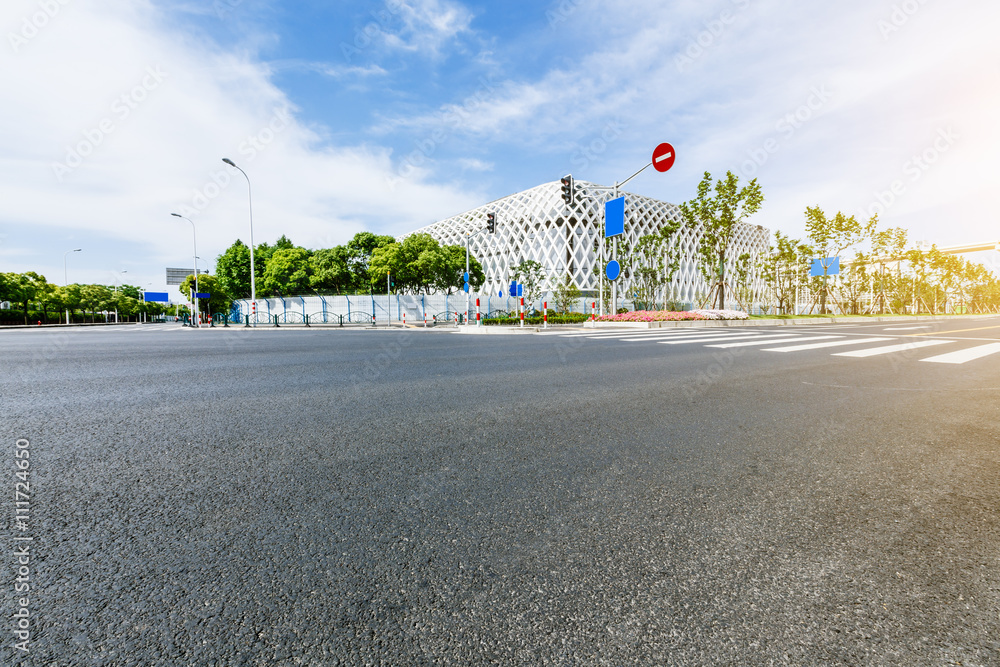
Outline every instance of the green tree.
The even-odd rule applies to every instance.
[[[728,171],[725,180],[716,181],[714,197],[711,193],[713,176],[707,171],[699,184],[697,198],[679,205],[686,226],[698,235],[697,251],[700,259],[699,265],[703,276],[710,287],[710,296],[716,294],[716,308],[726,308],[726,260],[739,260],[730,256],[730,248],[735,232],[749,217],[758,212],[764,200],[761,188],[756,179],[751,180],[746,186],[740,188],[737,176]]]
[[[397,240],[391,236],[377,235],[371,232],[359,232],[347,243],[346,248],[348,255],[348,266],[354,278],[355,288],[368,290],[371,283],[371,269],[370,264],[372,256],[377,249],[396,244]],[[411,235],[410,238],[417,235]]]
[[[444,291],[450,294],[453,288],[457,291],[463,291],[465,281],[464,277],[466,266],[466,251],[464,246],[454,245],[440,247],[441,259],[439,263],[439,273],[436,278],[435,288],[440,291]],[[470,287],[471,291],[478,291],[485,281],[485,275],[481,264],[476,257],[470,255],[468,260],[469,264]]]
[[[80,290],[81,300],[81,305],[86,312],[88,308],[91,312],[91,322],[94,322],[96,318],[96,311],[99,309],[106,309],[105,306],[109,304],[112,297],[112,292],[109,288],[99,285],[83,285]]]
[[[820,258],[838,257],[847,249],[860,244],[874,235],[877,225],[877,215],[872,217],[867,223],[861,223],[853,216],[846,216],[839,211],[833,218],[828,218],[819,207],[806,207],[806,232]],[[821,290],[821,314],[827,314],[826,306],[828,293],[827,280],[823,279]]]
[[[297,295],[309,293],[311,284],[312,268],[310,261],[310,252],[302,248],[293,247],[277,249],[268,260],[262,286],[264,293],[285,296]]]
[[[234,298],[250,298],[251,294],[250,267],[250,250],[241,240],[237,239],[233,244],[216,258],[216,275],[223,290]],[[255,269],[257,269],[256,262],[257,257],[255,255]]]
[[[526,306],[530,304],[532,305],[541,297],[542,291],[542,285],[546,276],[544,268],[540,263],[534,260],[524,260],[513,268],[512,275],[513,279],[517,282],[524,285],[523,290]]]
[[[775,245],[771,246],[767,257],[763,264],[762,271],[765,281],[773,292],[778,310],[785,314],[793,312],[798,287],[808,282],[808,260],[813,251],[807,244],[775,231]]]
[[[416,283],[409,269],[405,260],[402,244],[396,243],[376,248],[369,261],[369,274],[368,285],[374,281],[374,276],[384,276],[390,272],[395,276],[396,290],[403,292],[414,290]],[[352,281],[357,280],[352,277]]]
[[[311,274],[310,284],[313,290],[340,293],[348,291],[354,284],[354,277],[350,270],[348,249],[344,246],[335,246],[334,248],[317,250],[310,256]]]
[[[655,232],[641,236],[633,246],[629,248],[623,258],[623,266],[627,269],[630,276],[630,286],[634,299],[646,309],[655,306],[658,295],[664,292],[666,285],[670,283],[680,264],[680,252],[672,242],[681,225],[681,222],[670,222]]]
[[[4,283],[5,299],[20,306],[23,313],[24,323],[28,325],[28,314],[30,305],[36,298],[40,289],[44,290],[48,283],[44,277],[34,272],[27,272],[23,273],[4,273]]]
[[[565,272],[563,279],[556,286],[553,292],[554,304],[558,313],[567,314],[571,307],[580,299],[583,294],[572,278],[569,272]]]
[[[222,286],[222,281],[219,277],[208,274],[199,274],[197,284],[199,293],[206,293],[210,295],[209,299],[200,299],[198,304],[199,312],[210,314],[220,312],[227,312],[231,306],[233,298]],[[190,300],[195,286],[195,278],[193,274],[186,277],[183,283],[179,286],[179,290]]]

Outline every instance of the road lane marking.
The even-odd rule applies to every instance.
[[[944,335],[952,333],[962,333],[970,331],[975,331],[1000,328],[1000,324],[996,326],[992,326],[971,328],[940,332],[932,332],[913,334],[909,334],[909,336],[933,336]]]
[[[923,325],[921,326],[893,327],[886,327],[883,331],[905,331],[910,330],[927,329],[932,327],[929,325]]]
[[[742,339],[743,338],[752,338],[756,339],[773,338],[780,334],[771,334],[767,335],[757,334],[747,334],[745,335],[712,336],[688,337],[677,340],[670,340],[658,341],[662,344],[671,344],[698,343],[713,342]]]
[[[970,348],[923,359],[919,360],[924,362],[954,364],[961,364],[1000,352],[1000,343],[994,343]]]
[[[835,353],[830,356],[859,357],[866,357],[899,352],[908,351],[924,347],[954,342],[951,340],[932,340],[928,341],[911,342],[903,344],[872,348],[840,353]]]
[[[769,348],[762,351],[777,352],[791,352],[840,346],[861,344],[865,343],[889,341],[895,339],[890,337],[881,337],[877,338],[845,340],[841,340],[801,345],[796,345],[778,348]]]
[[[746,346],[759,345],[778,344],[819,340],[834,338],[838,338],[840,336],[827,335],[829,336],[817,336],[794,338],[781,338],[777,340],[757,340],[745,342],[709,345],[705,347],[721,348],[742,347]]]

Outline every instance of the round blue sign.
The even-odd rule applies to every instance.
[[[615,281],[619,276],[621,272],[621,268],[619,263],[615,259],[608,262],[606,269],[606,274],[609,280]]]

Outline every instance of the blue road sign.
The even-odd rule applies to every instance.
[[[621,268],[619,263],[615,259],[608,262],[606,269],[606,274],[609,280],[615,281],[619,276],[621,272]]]
[[[517,292],[516,296],[518,297],[522,297],[523,295],[523,284],[518,284],[517,287]]]
[[[815,259],[811,259],[810,277],[821,277],[825,275],[836,275],[840,273],[839,257],[830,257],[832,258]]]
[[[464,290],[467,294],[470,290],[470,286],[468,282],[464,282]]]
[[[212,296],[211,295],[210,293],[206,293],[199,292],[195,293],[195,298],[202,299],[208,299]]]
[[[469,281],[469,274],[470,273],[466,272],[464,274],[463,280],[464,278],[464,282],[468,283]]]
[[[514,297],[518,296],[517,295],[517,284],[516,282],[512,282],[509,288],[509,296]]]
[[[611,237],[624,234],[625,204],[624,196],[615,199],[607,201],[605,205],[605,237]]]
[[[165,292],[144,292],[144,300],[147,302],[161,302],[165,303],[169,302],[169,294]]]
[[[502,298],[504,295],[504,293],[502,289],[498,291],[498,296]]]

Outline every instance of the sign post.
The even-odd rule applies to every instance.
[[[670,143],[661,143],[654,149],[650,162],[622,182],[615,181],[612,200],[605,203],[605,239],[613,236],[612,260],[606,265],[605,272],[611,282],[612,314],[617,314],[617,285],[616,280],[622,271],[617,261],[617,237],[624,234],[625,201],[619,194],[619,189],[650,166],[659,172],[664,173],[672,168],[676,159],[676,151]],[[601,289],[601,313],[603,316],[603,278],[600,283]],[[602,264],[604,257],[604,244],[602,244]]]

